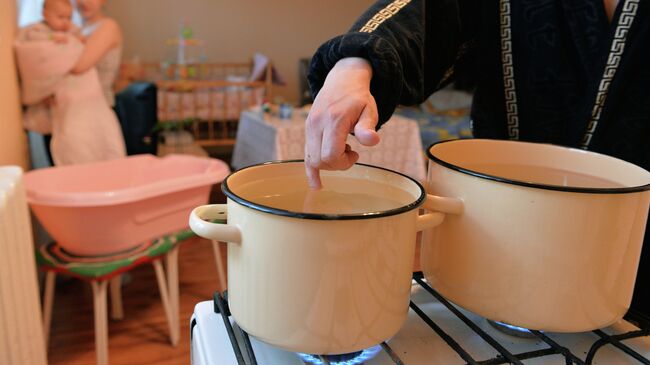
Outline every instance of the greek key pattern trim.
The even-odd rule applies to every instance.
[[[374,31],[385,21],[389,19],[400,11],[404,7],[412,0],[396,0],[389,4],[373,16],[358,32],[371,33]]]
[[[515,85],[512,46],[511,15],[509,0],[500,0],[500,26],[501,48],[501,57],[503,73],[504,91],[509,140],[519,140],[519,124],[516,89]]]
[[[625,0],[615,31],[606,65],[599,86],[595,102],[585,134],[581,142],[581,149],[588,149],[595,131],[598,125],[608,92],[609,88],[618,68],[623,54],[628,33],[631,26],[636,15],[640,0]]]

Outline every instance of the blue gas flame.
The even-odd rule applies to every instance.
[[[371,359],[377,355],[381,350],[381,345],[376,345],[376,346],[363,350],[359,355],[351,359],[343,361],[330,361],[330,365],[356,365],[361,364]],[[324,364],[322,360],[316,356],[308,354],[301,353],[297,353],[303,361],[317,365],[322,365]]]
[[[512,325],[502,322],[495,321],[495,323],[496,323],[502,326],[517,332],[519,332],[527,334],[532,334],[529,329]]]

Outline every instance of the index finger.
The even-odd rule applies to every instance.
[[[317,168],[311,167],[308,161],[305,165],[308,182],[310,189],[314,190],[318,190],[322,188],[322,185],[320,177],[320,170]]]

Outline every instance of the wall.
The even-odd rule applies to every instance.
[[[0,0],[0,165],[12,164],[27,168],[29,163],[29,156],[26,135],[22,128],[19,92],[16,70],[12,45],[16,29],[16,1],[10,0]]]
[[[107,0],[106,12],[120,23],[125,34],[124,60],[129,60],[136,56],[143,62],[158,62],[166,57],[165,40],[177,35],[181,21],[184,17],[194,30],[195,37],[205,40],[207,60],[218,62],[249,60],[256,50],[269,56],[288,83],[287,87],[275,87],[274,92],[294,102],[298,99],[298,63],[300,58],[310,57],[321,43],[334,36],[346,32],[354,21],[373,1],[369,0],[255,0]]]

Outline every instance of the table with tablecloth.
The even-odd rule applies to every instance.
[[[295,110],[291,119],[281,119],[269,113],[264,113],[258,109],[250,109],[241,113],[231,164],[236,169],[268,161],[299,159],[304,159],[305,127],[306,111],[299,109]],[[360,154],[359,162],[382,167],[403,173],[419,181],[424,181],[426,177],[425,164],[421,139],[417,122],[411,119],[395,115],[378,131],[382,141],[376,146],[372,147],[362,146],[352,135],[348,136],[347,143]]]

